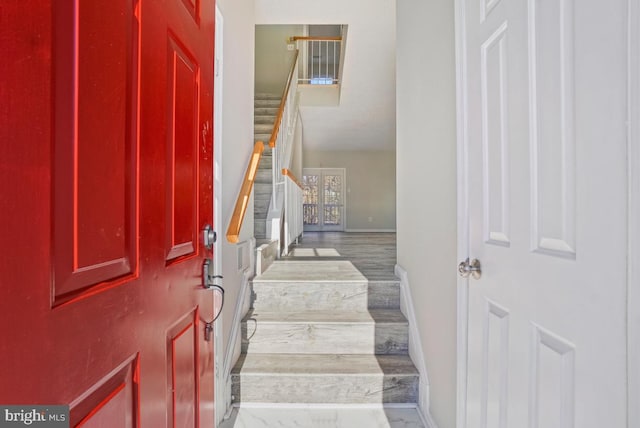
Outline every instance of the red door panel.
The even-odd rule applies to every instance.
[[[84,427],[88,428],[99,427],[110,428],[114,427],[131,428],[139,425],[139,391],[138,387],[139,371],[138,358],[133,358],[107,376],[102,381],[71,405],[72,409],[70,420],[70,425],[76,427]]]
[[[3,247],[0,262],[0,335],[0,404],[70,404],[72,426],[111,427],[213,426],[213,345],[205,339],[205,326],[214,316],[213,295],[202,287],[202,263],[213,255],[200,242],[203,225],[212,223],[212,197],[213,1],[175,0],[141,2],[137,0],[31,0],[28,4],[12,2],[0,6],[0,50],[6,58],[0,64],[0,236]]]
[[[198,409],[199,378],[198,373],[199,360],[195,357],[198,353],[198,313],[190,316],[172,328],[168,336],[169,351],[168,356],[169,373],[170,377],[169,382],[171,393],[169,397],[172,427],[194,427],[197,419]]]
[[[167,145],[167,176],[165,180],[167,208],[167,260],[171,260],[194,253],[197,243],[197,193],[193,191],[197,187],[198,161],[197,150],[199,87],[199,67],[191,54],[186,52],[186,48],[175,35],[169,35],[168,54],[167,122],[168,126]]]
[[[134,274],[137,266],[137,171],[138,53],[139,39],[133,1],[118,0],[111,2],[57,2],[54,11],[54,108],[54,163],[53,167],[54,199],[54,301],[58,304],[88,292],[98,284],[103,290],[108,282],[120,277]]]
[[[197,24],[199,24],[200,20],[200,0],[183,0],[184,5],[191,15]]]

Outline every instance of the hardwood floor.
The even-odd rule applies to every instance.
[[[367,279],[375,281],[395,280],[394,268],[397,260],[396,243],[396,233],[356,233],[334,232],[305,232],[298,245],[294,245],[290,254],[285,260],[349,260]]]

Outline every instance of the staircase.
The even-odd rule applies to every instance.
[[[254,110],[254,141],[264,141],[265,147],[256,175],[256,179],[254,185],[254,236],[258,241],[266,239],[266,223],[272,192],[272,150],[268,145],[279,108],[282,95],[255,93]]]
[[[232,395],[235,403],[316,403],[362,404],[416,403],[418,399],[418,372],[408,355],[408,322],[399,310],[400,292],[398,281],[369,281],[348,260],[304,260],[278,260],[261,275],[254,278],[252,285],[252,308],[242,322],[242,353],[232,372]]]

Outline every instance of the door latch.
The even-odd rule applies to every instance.
[[[458,272],[461,277],[466,278],[470,276],[477,280],[480,279],[482,273],[480,261],[476,259],[470,260],[468,257],[465,261],[461,262],[458,266]]]
[[[211,341],[211,335],[213,331],[213,322],[209,323],[208,321],[206,324],[205,322],[205,332],[204,330],[205,336],[205,341]]]

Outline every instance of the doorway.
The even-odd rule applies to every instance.
[[[345,168],[304,168],[303,173],[303,215],[305,231],[344,231],[346,220],[345,216],[346,208],[344,203],[345,185]]]

